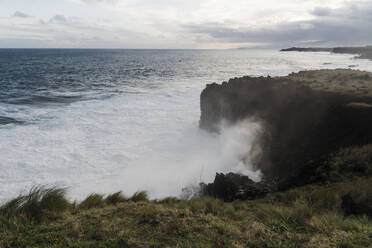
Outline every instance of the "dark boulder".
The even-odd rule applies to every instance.
[[[202,185],[202,191],[204,195],[207,195],[222,199],[227,202],[230,202],[236,200],[249,200],[264,197],[268,193],[274,191],[274,186],[268,183],[264,182],[255,182],[248,178],[250,177],[232,173],[225,174],[217,173],[214,182],[206,185]]]

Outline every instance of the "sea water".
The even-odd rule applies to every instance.
[[[260,181],[261,173],[253,169],[249,162],[242,163],[241,158],[249,149],[260,127],[257,123],[249,122],[234,126],[225,125],[220,134],[210,133],[199,129],[198,124],[200,116],[200,94],[207,83],[226,81],[233,77],[248,75],[256,76],[265,75],[278,76],[302,70],[328,68],[347,68],[351,65],[363,70],[372,70],[372,61],[355,59],[353,55],[322,53],[286,53],[269,50],[90,50],[44,49],[40,50],[2,49],[0,53],[0,200],[6,200],[39,185],[66,187],[72,199],[80,199],[93,192],[105,194],[120,191],[127,195],[146,189],[152,198],[181,195],[182,188],[213,180],[216,172],[237,172],[250,176],[253,180]]]

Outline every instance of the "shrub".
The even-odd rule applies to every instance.
[[[309,205],[318,210],[338,210],[340,206],[340,202],[341,202],[339,193],[332,188],[331,187],[325,188],[317,188],[310,192],[307,198]]]
[[[130,201],[137,202],[147,202],[149,201],[147,192],[143,191],[138,192],[134,193],[132,197],[129,198]]]
[[[84,200],[79,204],[79,208],[82,209],[100,208],[104,206],[105,205],[105,201],[103,195],[97,194],[91,194]]]
[[[353,186],[347,193],[351,194],[351,195],[356,202],[370,206],[372,209],[372,180],[362,181],[364,180],[356,180],[358,181],[354,181],[351,185]]]
[[[342,201],[341,205],[342,209],[346,215],[367,215],[371,217],[372,217],[372,201],[371,197],[372,193],[370,191],[366,192],[361,190],[355,192],[351,191],[351,192],[343,196],[342,197]]]
[[[159,201],[159,203],[165,204],[168,205],[173,205],[180,202],[180,200],[178,198],[174,197],[168,197],[166,198],[165,198]]]
[[[333,154],[325,161],[319,166],[316,168],[316,172],[313,179],[317,181],[326,181],[335,182],[340,181],[347,180],[353,177],[366,177],[372,176],[372,145],[364,145],[366,146],[355,147],[351,147],[343,149]]]

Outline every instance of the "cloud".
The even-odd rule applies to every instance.
[[[57,40],[55,31],[64,32],[69,39],[63,46],[91,46],[102,47],[113,46],[117,47],[178,48],[225,48],[241,46],[245,44],[276,46],[280,47],[290,45],[349,45],[367,43],[372,43],[372,4],[371,0],[281,0],[279,4],[277,0],[201,0],[98,0],[61,0],[57,13],[49,13],[55,6],[48,0],[39,0],[38,10],[39,16],[24,18],[15,18],[3,19],[3,27],[0,36],[11,39],[14,32],[19,29],[17,36],[27,41],[36,34],[42,34],[46,37],[50,37],[48,42],[54,41],[56,47],[61,45],[60,36]],[[90,39],[91,43],[83,43],[83,39]]]
[[[344,7],[335,9],[323,8],[316,8],[309,12],[315,17],[307,20],[284,22],[273,25],[269,25],[257,28],[248,26],[243,26],[235,25],[220,23],[214,23],[194,24],[184,25],[184,28],[190,32],[199,35],[199,41],[206,42],[210,41],[217,42],[234,42],[238,43],[247,42],[268,42],[275,46],[298,45],[342,45],[365,44],[372,43],[372,7],[372,3],[365,2],[347,3]]]
[[[0,47],[7,48],[127,48],[150,47],[144,41],[150,40],[156,44],[156,39],[146,34],[129,30],[122,27],[111,26],[109,22],[96,19],[95,21],[89,20],[85,20],[84,18],[67,16],[59,14],[54,16],[47,21],[35,17],[27,18],[0,17]]]
[[[67,18],[63,15],[55,15],[55,16],[51,18],[49,22],[52,23],[65,23],[67,22]]]
[[[101,3],[115,4],[119,2],[119,0],[80,0],[81,2],[90,4]]]
[[[311,10],[311,14],[315,15],[316,16],[329,16],[331,14],[332,10],[333,9],[328,8],[319,7],[315,8],[312,12]]]
[[[27,18],[30,17],[30,16],[22,12],[18,11],[16,11],[13,15],[13,17],[23,18]]]

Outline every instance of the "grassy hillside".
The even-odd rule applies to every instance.
[[[372,192],[365,189],[372,189],[372,180],[367,178],[325,185],[311,185],[280,193],[274,193],[262,199],[251,201],[224,203],[218,199],[208,198],[185,200],[170,198],[159,201],[148,201],[144,193],[138,194],[129,200],[117,194],[104,198],[98,195],[92,195],[80,204],[69,203],[67,207],[60,191],[46,192],[55,196],[48,200],[43,199],[50,197],[45,195],[36,202],[29,195],[27,201],[34,201],[21,206],[18,212],[10,212],[3,209],[0,225],[0,247],[143,247],[346,247],[372,247],[372,219],[364,215],[345,215],[341,205],[341,197],[349,192],[358,202],[369,202],[372,198]]]
[[[33,188],[28,195],[20,196],[4,204],[0,209],[0,247],[152,247],[306,247],[372,247],[372,180],[370,172],[371,160],[370,146],[339,151],[331,156],[328,162],[319,167],[319,175],[332,179],[318,184],[313,184],[267,195],[265,198],[249,201],[237,201],[225,203],[218,199],[205,197],[200,199],[182,200],[171,198],[150,202],[145,192],[139,192],[128,199],[119,192],[108,196],[93,194],[80,203],[70,202],[65,198],[65,190],[59,189]]]

